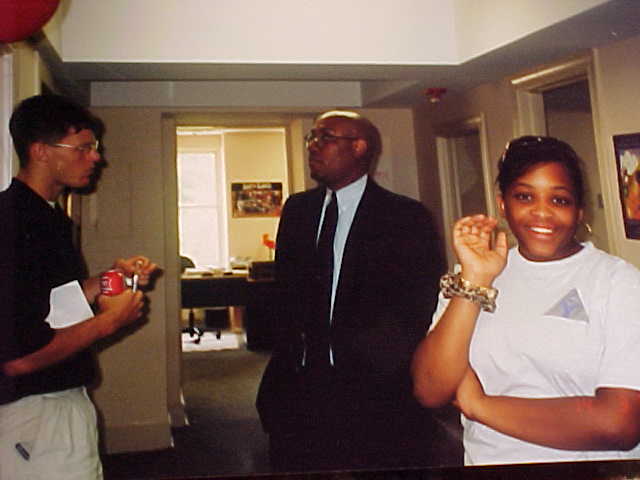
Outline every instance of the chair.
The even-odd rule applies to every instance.
[[[222,334],[222,327],[216,326],[210,326],[211,322],[209,312],[205,309],[205,323],[204,328],[200,328],[195,325],[195,313],[194,308],[190,308],[188,316],[188,326],[182,330],[182,333],[189,333],[190,337],[196,337],[193,343],[200,344],[201,338],[205,331],[214,331],[217,339],[220,339]],[[185,256],[180,256],[181,268],[181,273],[185,272],[187,268],[194,268],[195,266],[194,262],[189,258]]]
[[[188,326],[182,330],[182,333],[189,333],[190,337],[196,336],[195,343],[200,343],[201,337],[204,332],[195,326],[195,313],[193,308],[190,307],[188,317]],[[189,258],[185,256],[180,256],[181,269],[181,273],[185,272],[187,268],[194,268],[195,266],[194,262]]]

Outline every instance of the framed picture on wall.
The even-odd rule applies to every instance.
[[[618,173],[618,180],[626,238],[640,240],[640,133],[617,135],[613,137],[614,146]]]
[[[283,198],[281,182],[231,182],[231,190],[232,218],[260,217],[276,217],[280,216]]]

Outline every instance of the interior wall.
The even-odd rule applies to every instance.
[[[597,144],[598,148],[604,200],[608,228],[613,232],[611,249],[618,255],[633,263],[640,268],[640,241],[628,239],[625,236],[619,192],[615,156],[612,136],[640,132],[640,110],[630,107],[640,105],[640,62],[629,60],[640,58],[640,35],[633,38],[611,44],[594,50],[595,93],[597,108],[594,112],[598,121]]]
[[[365,116],[379,129],[382,140],[382,152],[373,174],[374,179],[382,186],[390,190],[415,199],[420,199],[420,192],[417,179],[416,147],[415,147],[413,118],[411,109],[366,109],[359,111]]]
[[[457,54],[452,3],[435,0],[402,0],[395,2],[393,10],[377,6],[373,9],[367,0],[330,0],[320,3],[281,0],[277,2],[250,0],[231,2],[195,0],[182,1],[170,0],[109,0],[75,0],[62,21],[62,57],[70,61],[105,60],[115,62],[155,61],[164,63],[170,59],[183,63],[195,61],[217,63],[290,63],[343,64],[358,59],[363,64],[404,64],[449,62],[456,60]],[[392,30],[389,15],[393,15],[393,28],[405,35],[388,35]],[[323,49],[315,49],[316,39],[320,35],[323,39]],[[93,28],[92,21],[100,19],[101,29]],[[429,28],[423,28],[426,17],[430,20]],[[535,10],[526,17],[538,17]],[[196,58],[193,49],[194,45],[198,45]],[[546,10],[558,10],[550,4]]]
[[[305,159],[307,154],[304,138],[305,134],[312,128],[312,120],[309,118],[300,118],[291,122],[288,131],[288,139],[287,149],[290,159],[288,167],[289,177],[289,187],[291,193],[303,191],[311,187],[313,183],[309,175],[308,165]]]
[[[413,111],[413,117],[415,128],[414,134],[415,138],[417,165],[417,177],[419,194],[422,201],[432,214],[442,239],[445,238],[443,212],[442,194],[439,179],[439,174],[438,161],[432,113],[423,106],[418,106]]]
[[[22,100],[34,95],[41,93],[41,83],[48,73],[43,67],[38,54],[27,42],[16,42],[4,47],[0,46],[2,61],[10,64],[5,66],[11,76],[11,81],[1,78],[3,90],[8,85],[10,92],[2,92],[3,97],[2,102],[9,103],[3,106],[3,119],[7,121],[2,126],[3,130],[2,153],[9,153],[1,161],[10,163],[3,170],[7,177],[16,175],[19,168],[19,162],[11,143],[8,128],[8,121],[15,105]],[[7,187],[11,178],[6,178]]]
[[[178,257],[168,259],[165,244],[177,227],[164,224],[163,200],[171,183],[166,183],[162,162],[161,124],[161,112],[142,109],[93,109],[104,122],[107,129],[103,141],[107,165],[102,172],[97,191],[83,201],[82,230],[82,248],[90,270],[94,274],[110,267],[116,258],[144,254],[157,263],[166,275],[175,275],[172,267]],[[144,323],[102,344],[98,355],[101,371],[101,382],[92,392],[100,416],[105,448],[110,452],[128,451],[166,448],[172,444],[168,414],[169,392],[167,369],[168,357],[167,349],[168,327],[179,321],[178,312],[167,310],[166,295],[177,295],[175,279],[161,277],[147,294],[149,301],[149,313]],[[169,280],[173,280],[173,292],[167,289]]]
[[[627,60],[640,57],[640,36],[594,49],[594,83],[595,99],[593,110],[596,125],[595,134],[604,206],[604,215],[614,244],[609,246],[611,252],[640,267],[640,241],[625,238],[618,188],[616,165],[612,139],[613,135],[640,132],[640,112],[628,106],[640,104],[640,91],[637,87],[640,77],[640,64]],[[517,108],[515,94],[507,78],[499,82],[483,85],[462,94],[447,96],[439,103],[422,105],[415,108],[417,145],[421,192],[429,191],[437,180],[437,157],[435,151],[435,132],[439,126],[473,117],[485,113],[488,149],[491,167],[491,179],[497,176],[497,162],[507,141],[512,138],[517,130]],[[422,197],[429,200],[428,205],[438,205],[434,198],[427,195]]]
[[[229,257],[248,257],[254,260],[262,261],[269,260],[269,249],[262,244],[262,235],[266,233],[271,239],[275,238],[280,217],[263,217],[233,218],[231,208],[231,182],[281,182],[283,187],[283,202],[289,194],[286,146],[284,132],[270,131],[239,131],[224,133],[224,149],[226,176],[226,186],[228,209]]]
[[[581,240],[592,241],[597,247],[608,251],[608,241],[606,233],[605,209],[600,207],[599,195],[601,195],[600,183],[595,185],[588,183],[590,179],[600,178],[598,170],[597,157],[594,145],[594,138],[593,119],[590,111],[569,111],[547,110],[548,134],[562,139],[570,144],[583,161],[583,165],[585,170],[586,194],[585,221],[592,225],[592,234],[583,230],[578,233]]]
[[[416,126],[416,143],[418,154],[419,181],[421,196],[424,202],[436,217],[442,232],[445,227],[442,215],[442,206],[436,145],[437,131],[449,125],[484,115],[489,163],[491,167],[490,178],[495,179],[497,172],[497,162],[507,142],[513,137],[515,129],[516,99],[508,81],[505,80],[494,84],[486,84],[461,94],[446,96],[438,103],[425,103],[416,107],[414,111]]]
[[[177,137],[177,146],[180,152],[195,153],[215,151],[219,150],[221,147],[221,135],[181,135]]]

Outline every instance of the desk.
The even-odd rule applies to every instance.
[[[251,281],[246,275],[238,274],[218,276],[183,276],[181,280],[182,300],[182,308],[199,308],[233,306],[246,306],[245,328],[247,336],[247,348],[251,350],[270,348],[272,344],[274,328],[272,323],[276,321],[276,305],[274,300],[277,296],[278,291],[274,281]]]

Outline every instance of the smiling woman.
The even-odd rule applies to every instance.
[[[569,146],[557,140],[538,137],[523,137],[510,143],[499,165],[500,172],[498,182],[502,193],[497,201],[500,212],[507,220],[512,231],[518,240],[520,253],[530,261],[548,261],[563,258],[579,251],[582,247],[575,238],[576,229],[583,216],[584,188],[577,156]]]
[[[501,232],[491,241],[498,220],[484,215],[464,216],[453,228],[453,246],[461,266],[455,282],[441,282],[441,296],[432,327],[413,357],[414,393],[424,405],[432,407],[453,401],[463,414],[465,465],[640,458],[640,375],[635,367],[640,358],[636,345],[640,342],[640,325],[635,320],[640,314],[640,271],[624,261],[574,238],[583,214],[584,190],[579,158],[567,143],[548,137],[522,137],[511,142],[499,162],[499,208],[519,244],[508,252],[505,232]]]

